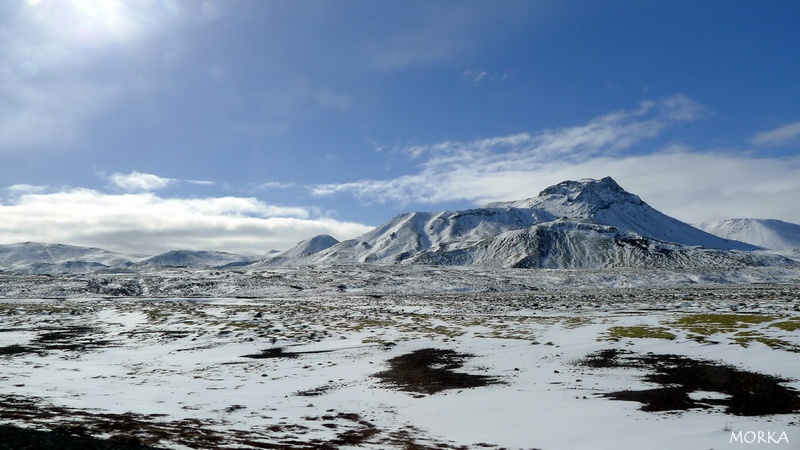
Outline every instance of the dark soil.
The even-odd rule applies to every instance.
[[[245,430],[216,431],[222,423],[198,419],[169,420],[159,415],[97,413],[90,411],[48,405],[39,399],[16,396],[0,396],[0,421],[34,424],[49,431],[29,429],[8,425],[0,425],[0,450],[164,450],[159,445],[177,444],[196,450],[211,450],[221,448],[291,450],[334,450],[345,447],[356,448],[366,445],[413,450],[465,450],[471,448],[425,438],[422,431],[407,427],[391,431],[380,429],[357,413],[329,411],[324,416],[304,417],[305,424],[281,422]],[[316,438],[307,436],[315,425],[334,435]],[[233,404],[225,410],[231,413],[243,407]],[[93,437],[100,434],[111,435],[110,440]],[[477,446],[498,448],[492,445],[480,444]]]
[[[39,353],[56,350],[61,351],[85,351],[104,348],[114,345],[112,341],[104,339],[98,339],[97,336],[100,332],[96,328],[81,326],[70,326],[66,327],[49,327],[40,329],[39,335],[28,343],[28,345],[21,345],[17,344],[3,347],[0,347],[0,355],[12,355],[30,353]]]
[[[665,355],[653,354],[639,355],[624,350],[608,349],[588,355],[580,364],[594,368],[640,368],[652,372],[642,377],[645,381],[658,384],[658,388],[643,390],[628,390],[608,393],[603,396],[616,400],[641,402],[643,411],[677,411],[699,408],[725,407],[725,413],[742,416],[759,416],[800,412],[800,392],[780,384],[789,380],[759,373],[742,370],[732,366],[711,361],[694,359],[678,355]],[[728,398],[692,399],[689,394],[696,391],[724,393]]]
[[[0,355],[10,355],[28,353],[35,352],[34,348],[18,345],[10,345],[8,346],[0,347]]]
[[[305,351],[295,352],[287,351],[281,347],[272,348],[263,350],[259,353],[255,354],[242,355],[242,357],[257,359],[286,358],[295,358],[301,355],[327,353],[333,352],[335,350],[327,350]]]
[[[389,384],[403,391],[431,394],[450,389],[459,389],[479,387],[501,383],[496,377],[457,372],[453,370],[461,368],[466,360],[474,356],[470,354],[461,354],[452,350],[427,348],[392,358],[388,360],[389,370],[373,375],[383,382]]]
[[[259,353],[253,354],[242,355],[242,357],[256,359],[286,358],[295,358],[299,355],[297,353],[287,352],[281,347],[272,348],[263,350]]]
[[[5,425],[0,425],[0,450],[130,450],[157,450],[157,448],[115,440],[110,440],[76,436],[66,433],[51,431],[41,431]]]

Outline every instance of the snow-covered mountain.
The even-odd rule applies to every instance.
[[[178,250],[154,256],[118,253],[98,248],[57,244],[26,242],[23,243],[0,245],[0,272],[35,274],[71,274],[112,271],[134,271],[156,269],[163,267],[218,268],[246,265],[260,259],[222,252]]]
[[[773,219],[728,219],[722,221],[698,224],[696,227],[707,232],[726,239],[733,239],[768,249],[793,249],[800,248],[800,225]]]
[[[514,208],[523,208],[546,211],[556,217],[587,221],[616,227],[621,230],[629,231],[657,240],[693,246],[731,250],[755,250],[756,246],[733,240],[722,239],[657,211],[635,195],[623,190],[610,176],[599,180],[585,179],[577,181],[566,181],[547,188],[536,197],[518,201],[493,203],[485,206],[491,208],[505,207]]]
[[[175,250],[147,258],[139,262],[138,266],[153,267],[188,267],[192,268],[209,267],[219,268],[246,265],[256,261],[257,259],[229,253],[216,251],[207,251]]]
[[[97,248],[59,244],[25,242],[20,243],[0,245],[0,270],[21,273],[43,274],[76,273],[91,271],[127,269],[140,260],[144,259],[147,255],[136,255],[117,253]]]
[[[327,249],[339,243],[339,241],[332,236],[323,234],[324,235],[318,235],[300,242],[294,246],[280,253],[275,257],[286,258],[295,258],[310,254],[316,253]]]
[[[591,268],[608,267],[678,267],[794,264],[786,259],[775,255],[748,253],[758,246],[714,236],[655,210],[637,196],[625,191],[612,178],[566,181],[546,189],[536,197],[512,202],[500,202],[465,211],[417,212],[397,215],[382,225],[355,239],[344,241],[315,253],[280,259],[273,263],[309,264],[349,262],[421,264],[472,265],[499,267]]]

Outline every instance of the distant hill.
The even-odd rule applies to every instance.
[[[88,271],[109,270],[125,270],[146,257],[145,255],[135,255],[118,253],[97,248],[59,244],[25,242],[20,243],[0,245],[0,270],[22,273],[43,274],[80,273]]]
[[[323,251],[339,243],[339,241],[331,236],[327,235],[318,235],[302,241],[289,249],[280,253],[276,256],[283,258],[294,258]]]
[[[800,248],[800,225],[773,219],[728,219],[722,221],[698,224],[696,227],[714,235],[728,239],[734,239],[768,249],[795,249]]]
[[[59,244],[27,242],[23,243],[0,245],[0,272],[36,274],[73,274],[99,272],[137,271],[167,267],[212,268],[230,267],[250,264],[260,258],[242,256],[223,252],[179,250],[167,252],[156,256],[117,253],[97,248]]]
[[[258,259],[224,252],[210,251],[175,250],[147,258],[138,263],[139,266],[176,267],[188,267],[192,268],[211,267],[217,268],[244,265],[250,264]]]

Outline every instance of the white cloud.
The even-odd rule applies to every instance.
[[[213,181],[203,180],[182,180],[183,182],[196,185],[209,186],[213,186],[217,184]]]
[[[371,228],[357,223],[336,221],[329,218],[311,217],[317,212],[312,208],[270,205],[254,198],[222,197],[196,199],[164,198],[151,193],[121,194],[109,194],[87,189],[71,189],[47,193],[31,193],[18,190],[19,194],[0,203],[0,242],[7,243],[26,241],[53,242],[93,246],[124,252],[154,254],[176,249],[215,250],[246,254],[262,254],[273,249],[285,249],[308,237],[318,234],[330,234],[340,239],[352,238],[367,231]]]
[[[292,189],[298,186],[293,182],[266,182],[254,186],[252,189],[257,190],[280,189]]]
[[[617,112],[599,117],[584,125],[531,134],[525,133],[466,142],[446,142],[428,146],[415,146],[407,149],[408,156],[421,160],[418,172],[386,180],[367,179],[348,183],[309,186],[311,194],[321,196],[351,194],[365,202],[376,203],[392,202],[402,204],[465,201],[478,205],[494,201],[520,199],[534,196],[547,186],[569,179],[613,177],[625,188],[667,214],[692,223],[742,216],[779,219],[800,222],[800,211],[786,206],[793,205],[800,190],[800,156],[791,158],[754,158],[743,153],[702,152],[675,146],[644,154],[627,152],[632,146],[657,136],[676,123],[706,117],[708,109],[681,95],[660,100],[642,102],[637,110]]]
[[[754,145],[759,146],[766,146],[771,147],[780,146],[792,143],[800,138],[800,121],[799,121],[770,130],[758,133],[751,140]]]
[[[155,175],[134,171],[129,174],[114,173],[107,177],[113,186],[127,192],[146,192],[159,190],[177,182],[178,180],[162,177]]]
[[[16,184],[18,185],[13,185],[6,188],[3,190],[14,196],[29,194],[42,193],[48,190],[48,186],[38,186],[26,184]]]

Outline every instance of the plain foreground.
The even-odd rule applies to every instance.
[[[405,275],[382,269],[356,271],[338,268],[327,270],[284,269],[253,273],[221,272],[107,276],[103,278],[3,277],[0,287],[0,448],[326,449],[343,448],[540,448],[544,449],[697,448],[797,448],[800,442],[800,284],[792,273],[774,277],[755,272],[736,275],[763,282],[733,283],[717,274],[557,272],[420,269]]]

